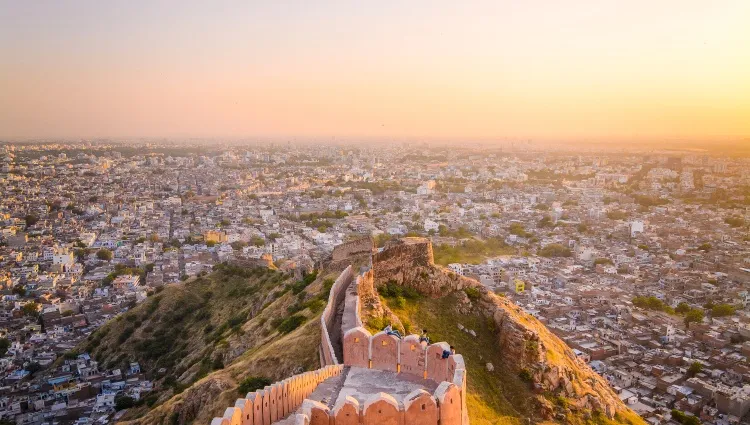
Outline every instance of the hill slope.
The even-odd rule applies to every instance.
[[[391,320],[411,332],[426,328],[434,341],[448,341],[465,357],[468,373],[468,407],[472,425],[506,423],[525,423],[527,418],[535,422],[551,420],[579,424],[645,423],[642,419],[624,405],[604,380],[576,358],[571,349],[537,320],[509,301],[488,291],[476,281],[462,277],[434,264],[431,245],[428,240],[407,238],[389,246],[373,258],[374,288],[362,288],[360,292],[366,322],[373,331],[380,330],[385,321]],[[488,370],[487,363],[492,363],[494,370]]]
[[[296,372],[318,368],[318,348],[320,341],[319,320],[311,320],[320,316],[331,285],[339,270],[329,270],[298,281],[275,270],[219,265],[214,272],[178,285],[170,285],[125,314],[114,319],[94,333],[78,350],[90,352],[101,365],[126,367],[131,362],[139,362],[145,374],[156,382],[155,390],[140,406],[129,410],[123,419],[143,424],[160,423],[177,424],[208,422],[240,395],[237,388],[247,377],[261,377],[272,381],[282,379]]]

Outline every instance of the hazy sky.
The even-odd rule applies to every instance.
[[[750,0],[511,0],[244,1],[64,1],[0,0],[0,137],[187,136],[248,136],[283,138],[361,139],[498,139],[635,141],[640,140],[750,140]]]

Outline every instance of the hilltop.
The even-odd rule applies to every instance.
[[[333,281],[347,265],[358,267],[371,262],[373,280],[359,289],[365,326],[376,332],[389,320],[407,333],[426,327],[434,341],[449,341],[464,357],[468,374],[467,406],[472,425],[480,424],[565,422],[575,424],[643,424],[642,419],[624,406],[604,380],[573,355],[572,350],[538,321],[507,300],[486,290],[476,281],[459,276],[434,263],[430,241],[419,237],[389,242],[383,251],[371,254],[360,241],[334,253],[332,260],[316,273],[299,280],[267,268],[246,268],[223,264],[207,275],[168,287],[97,331],[80,350],[88,350],[98,361],[111,366],[137,360],[157,383],[157,390],[121,419],[132,424],[167,424],[208,423],[247,390],[253,377],[271,382],[320,367],[320,317]]]
[[[373,256],[373,288],[360,288],[365,324],[371,331],[379,331],[386,322],[392,322],[404,332],[411,333],[427,328],[433,341],[449,341],[465,359],[468,375],[468,409],[472,424],[525,423],[526,417],[536,422],[552,420],[577,424],[596,423],[619,423],[642,424],[643,420],[623,404],[605,381],[575,356],[571,349],[540,322],[506,299],[487,290],[476,281],[458,275],[434,263],[431,242],[421,238],[405,238],[388,244],[383,251]]]

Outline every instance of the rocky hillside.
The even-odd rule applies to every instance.
[[[164,424],[209,423],[212,417],[218,415],[240,395],[239,385],[249,378],[261,378],[273,381],[282,379],[296,372],[316,369],[318,365],[318,349],[320,341],[319,316],[324,307],[329,289],[340,270],[325,270],[300,280],[265,267],[246,267],[219,265],[214,272],[178,285],[169,285],[135,308],[111,321],[92,335],[78,350],[87,351],[102,365],[127,367],[130,362],[139,362],[145,374],[156,382],[156,390],[144,398],[136,408],[128,410],[122,420],[140,424]]]
[[[426,327],[434,341],[444,340],[452,343],[465,358],[469,374],[469,412],[472,424],[521,423],[526,417],[539,422],[550,420],[581,424],[588,423],[645,423],[625,406],[602,378],[576,357],[570,348],[537,320],[506,299],[488,291],[476,281],[455,274],[433,263],[431,243],[425,239],[407,238],[392,243],[373,258],[374,288],[362,288],[364,314],[371,329],[378,330],[386,321],[392,321],[406,331],[416,332]]]

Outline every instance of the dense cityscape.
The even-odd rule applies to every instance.
[[[98,141],[61,143],[7,143],[0,146],[0,286],[3,290],[0,338],[0,417],[11,424],[108,423],[133,404],[155,402],[149,395],[161,371],[144,369],[129,359],[105,363],[76,349],[99,327],[164,289],[212,272],[218,264],[237,261],[268,266],[299,277],[314,270],[336,245],[370,235],[379,247],[394,237],[422,236],[431,239],[436,263],[473,279],[540,319],[613,387],[622,401],[652,424],[668,423],[679,411],[709,424],[739,423],[750,409],[750,313],[749,309],[750,243],[747,207],[750,203],[750,160],[681,151],[536,150],[530,143],[510,144],[502,148],[438,147],[413,142],[379,147],[286,144],[210,146],[157,142],[124,144]]]

